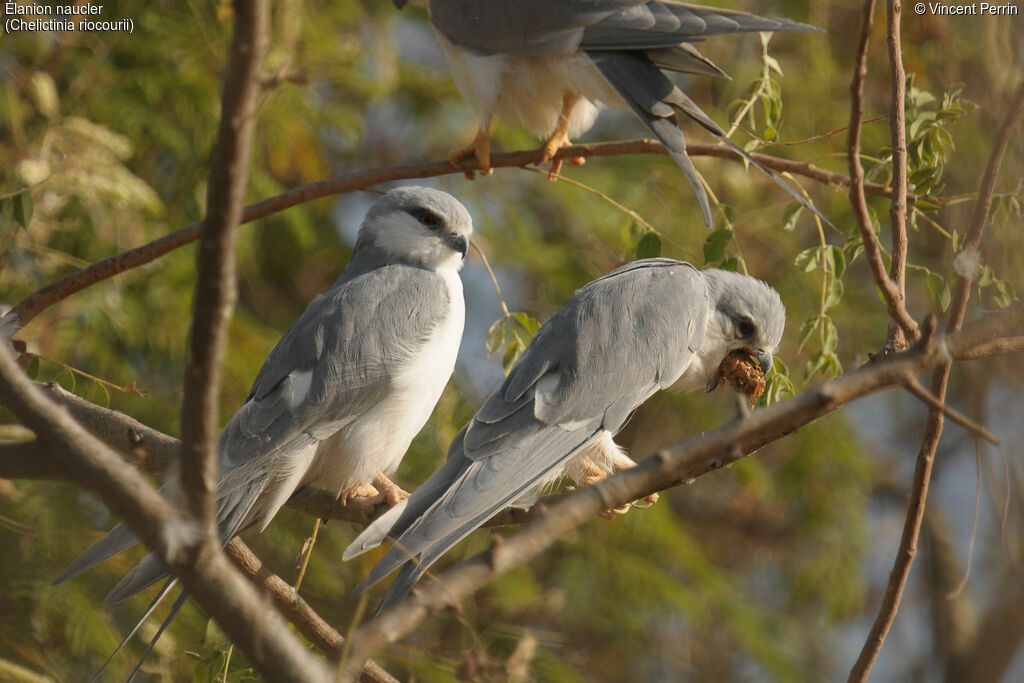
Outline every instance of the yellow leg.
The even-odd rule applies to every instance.
[[[494,171],[490,166],[489,133],[485,126],[481,126],[473,140],[469,145],[453,150],[446,155],[448,159],[455,167],[464,168],[463,161],[474,157],[478,164],[478,170],[484,175],[491,175]],[[470,180],[474,179],[474,169],[464,170],[465,177]]]
[[[583,485],[587,486],[592,485],[602,480],[608,476],[607,472],[599,467],[587,458],[584,458],[579,464],[583,474],[584,474]],[[658,493],[654,493],[644,498],[644,505],[639,500],[598,514],[602,517],[609,520],[614,519],[616,515],[622,515],[627,513],[631,507],[635,507],[639,509],[644,509],[655,503],[659,498]],[[620,471],[625,468],[615,467],[614,472]]]
[[[579,95],[572,93],[566,93],[563,97],[562,109],[559,115],[558,124],[543,146],[543,154],[541,163],[550,162],[561,148],[571,145],[571,141],[568,135],[568,126],[572,111],[579,99]],[[552,161],[552,166],[548,177],[552,182],[556,180],[563,162],[562,158]],[[580,166],[584,164],[586,160],[581,157],[576,157],[571,160],[572,165]]]
[[[379,490],[389,508],[395,505],[409,497],[410,493],[405,491],[391,480],[379,469],[373,481],[374,487]]]
[[[367,483],[359,483],[343,491],[339,496],[339,501],[345,506],[349,500],[357,497],[368,498],[372,498],[380,495],[378,490],[372,485]]]

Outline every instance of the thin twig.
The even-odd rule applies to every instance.
[[[972,525],[968,548],[966,565],[964,574],[957,586],[946,595],[946,600],[953,600],[962,594],[968,583],[971,573],[974,547],[977,535],[977,531],[980,512],[981,482],[981,443],[975,439],[976,480],[974,510]]]
[[[939,411],[966,430],[975,437],[983,439],[995,445],[1000,445],[999,439],[983,426],[979,424],[952,408],[925,389],[914,377],[907,377],[906,382],[906,389],[913,395],[934,410]]]
[[[31,294],[8,311],[1,319],[18,321],[11,329],[20,329],[49,307],[94,284],[129,270],[149,263],[196,240],[199,235],[201,223],[196,222],[184,226],[156,240],[97,262]],[[247,206],[242,214],[242,223],[249,223],[317,199],[362,190],[385,183],[403,180],[418,179],[462,173],[462,167],[456,168],[448,160],[431,163],[384,168],[311,183]],[[660,143],[648,139],[621,142],[578,145],[562,148],[555,158],[620,156],[630,154],[668,154]],[[850,187],[850,177],[827,171],[809,163],[789,160],[762,154],[752,154],[753,158],[774,171],[803,176],[835,187]],[[495,168],[519,167],[540,163],[544,152],[539,149],[491,155],[491,165]],[[735,151],[722,146],[693,144],[687,147],[688,156],[707,156],[742,162],[742,157]],[[865,183],[864,190],[879,196],[890,196],[889,188],[879,184]],[[468,171],[476,168],[474,159],[463,163]]]
[[[919,327],[906,310],[898,289],[886,271],[877,239],[873,229],[866,201],[864,185],[864,172],[860,160],[861,122],[863,118],[863,85],[867,72],[867,54],[875,4],[875,0],[865,0],[861,30],[850,89],[851,95],[851,109],[848,145],[848,161],[851,181],[849,197],[862,239],[866,256],[873,278],[882,292],[890,317],[904,332],[909,339],[916,339]]]

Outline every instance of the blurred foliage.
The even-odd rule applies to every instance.
[[[469,600],[461,613],[440,616],[379,658],[397,676],[424,681],[501,680],[518,674],[539,680],[824,680],[838,678],[849,664],[835,636],[875,607],[863,559],[873,548],[868,526],[877,472],[904,471],[847,410],[805,429],[726,470],[665,494],[657,505],[609,523],[597,520]],[[463,198],[477,222],[477,242],[491,257],[509,308],[498,307],[486,274],[475,260],[464,270],[470,316],[460,369],[397,475],[406,488],[420,482],[442,462],[448,443],[543,321],[582,284],[633,258],[661,255],[754,274],[780,290],[791,321],[763,401],[774,401],[866,361],[884,341],[887,316],[869,275],[844,191],[793,178],[838,228],[822,226],[757,171],[723,160],[695,159],[719,203],[713,230],[704,228],[691,191],[669,158],[638,156],[592,160],[553,185],[541,174],[506,168],[470,184],[458,173],[430,182]],[[131,248],[200,218],[230,29],[228,2],[123,1],[106,9],[135,20],[135,34],[5,34],[0,60],[0,302],[5,307],[87,263]],[[329,175],[434,160],[471,138],[476,120],[459,96],[421,11],[368,0],[288,0],[275,3],[266,71],[274,81],[261,99],[249,194],[254,201]],[[908,308],[917,315],[945,310],[972,204],[994,132],[1021,72],[1018,26],[1009,21],[905,15],[903,39],[908,80],[907,124],[912,204]],[[62,586],[49,580],[115,521],[94,497],[66,484],[0,481],[0,615],[0,658],[66,681],[94,672],[145,607],[146,595],[113,609],[100,599],[141,554],[137,548]],[[193,246],[75,295],[41,315],[19,334],[37,358],[32,373],[175,434],[193,280]],[[860,3],[782,0],[732,6],[820,25],[827,34],[719,37],[700,47],[734,79],[686,79],[689,95],[717,121],[739,124],[733,139],[748,149],[806,160],[844,175],[850,70]],[[357,194],[303,205],[242,228],[239,256],[240,284],[221,405],[225,419],[240,405],[267,352],[309,301],[329,286],[347,259],[355,226],[373,197]],[[1020,288],[1024,150],[1018,137],[1006,157],[975,294],[982,308],[1006,306]],[[194,606],[185,608],[143,669],[150,680],[250,680],[255,672]],[[709,396],[660,395],[638,412],[619,440],[638,457],[717,425],[735,415],[734,397],[721,390]],[[348,630],[356,605],[348,593],[379,555],[339,561],[355,529],[335,522],[320,534],[301,593],[340,632]],[[887,105],[889,92],[884,20],[875,25],[865,93],[864,162],[871,180],[887,183],[892,171]],[[266,531],[246,539],[282,578],[295,580],[294,560],[314,520],[286,509]],[[646,134],[628,112],[607,111],[586,140],[632,138]],[[113,662],[112,676],[125,676],[156,627],[155,619]],[[888,412],[879,433],[916,432],[920,413],[906,407]],[[525,132],[498,123],[492,146],[508,151],[537,145]],[[888,245],[887,201],[868,199],[883,247]],[[455,561],[487,546],[490,531],[474,534],[449,555]],[[913,442],[893,440],[886,447],[907,457]]]

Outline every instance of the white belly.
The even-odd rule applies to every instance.
[[[396,470],[414,437],[424,426],[453,372],[463,332],[465,313],[461,281],[455,269],[444,268],[437,273],[444,280],[450,302],[448,317],[435,328],[429,341],[414,353],[402,367],[396,369],[389,390],[382,400],[354,421],[320,444],[309,481],[317,481],[328,490],[338,493],[360,483],[371,483],[378,468],[389,476]]]
[[[548,137],[556,127],[566,93],[582,97],[575,107],[569,121],[569,136],[576,137],[594,125],[601,103],[621,106],[621,99],[584,53],[563,57],[551,56],[505,55],[483,56],[473,55],[453,46],[442,35],[437,35],[446,52],[455,82],[464,99],[477,111],[482,127],[487,127],[495,115],[507,123],[518,125],[541,137]]]

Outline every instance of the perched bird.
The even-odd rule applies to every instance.
[[[724,136],[725,132],[661,71],[726,77],[724,72],[700,54],[692,44],[715,34],[769,31],[818,31],[813,27],[783,19],[770,18],[724,9],[659,0],[411,0],[414,4],[429,9],[430,20],[445,51],[458,89],[478,114],[479,130],[470,145],[450,152],[449,159],[458,166],[461,160],[473,155],[486,172],[490,166],[489,132],[494,116],[523,127],[544,139],[544,162],[551,160],[559,149],[594,125],[600,105],[631,108],[665,147],[686,176],[697,195],[706,225],[711,225],[710,207],[702,182],[686,152],[686,141],[676,116],[695,121],[761,169],[811,211],[816,212],[801,195]],[[394,0],[395,6],[402,8],[410,0]],[[557,174],[560,164],[556,161],[551,174]]]
[[[612,440],[636,408],[662,388],[713,390],[720,383],[719,365],[741,348],[767,372],[782,336],[786,312],[776,291],[753,277],[715,269],[700,271],[685,262],[658,258],[635,261],[581,288],[540,328],[517,363],[451,445],[446,463],[407,499],[381,516],[354,540],[344,553],[345,560],[392,539],[393,545],[356,589],[359,593],[402,565],[402,570],[382,603],[381,610],[403,599],[426,569],[448,549],[509,504],[520,502],[565,473],[584,483],[635,464]]]
[[[272,350],[256,378],[246,402],[224,427],[218,442],[219,481],[217,519],[220,538],[225,543],[251,525],[264,529],[295,491],[313,482],[337,494],[343,502],[354,496],[378,496],[393,505],[408,495],[389,480],[415,436],[425,424],[453,371],[464,328],[464,299],[459,275],[472,231],[472,219],[463,205],[445,192],[421,187],[404,187],[388,191],[369,211],[361,227],[350,262],[330,290],[313,301]],[[123,522],[88,549],[53,582],[61,583],[136,543],[137,538]],[[106,599],[117,604],[167,575],[164,565],[150,553],[117,584]],[[171,578],[139,625],[174,584]],[[188,596],[181,595],[168,622]]]

